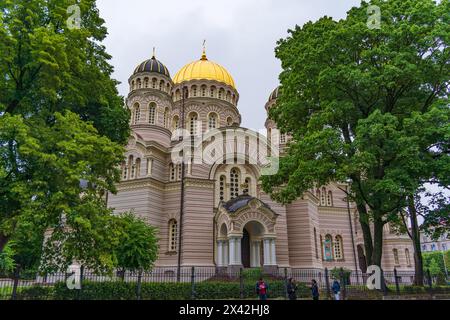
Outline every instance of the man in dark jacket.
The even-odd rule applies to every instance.
[[[256,284],[256,293],[259,297],[260,300],[267,300],[268,286],[266,282],[265,283],[261,277],[258,282]]]
[[[338,279],[334,279],[332,286],[332,290],[334,294],[335,298],[335,300],[340,300],[340,290],[341,290],[339,282],[336,280]]]
[[[315,279],[313,279],[312,282],[311,289],[310,287],[311,291],[313,300],[319,300],[319,291],[317,283]]]
[[[298,288],[293,278],[289,278],[287,286],[287,289],[289,300],[295,300],[297,299],[296,292]]]

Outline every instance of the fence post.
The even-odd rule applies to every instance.
[[[345,300],[346,298],[346,280],[345,278],[343,269],[342,268],[339,274],[340,275],[340,279],[342,290],[342,300]]]
[[[196,267],[192,266],[191,271],[191,299],[194,300],[195,298],[195,268]]]
[[[398,269],[394,268],[394,280],[395,278],[396,291],[397,295],[400,295],[399,281],[398,277],[397,270]]]
[[[284,280],[285,297],[288,301],[289,299],[288,284],[288,280],[287,269],[285,266],[284,271],[284,278],[285,282]]]
[[[136,292],[137,296],[137,300],[141,300],[141,284],[142,276],[142,272],[143,271],[139,270],[138,275],[137,288]]]
[[[12,295],[11,299],[14,300],[18,299],[17,298],[17,291],[20,275],[19,266],[17,265],[14,271],[13,281],[13,288]]]
[[[240,284],[240,299],[243,299],[244,297],[244,287],[243,274],[243,270],[241,267],[239,272]]]
[[[327,299],[331,299],[331,294],[329,278],[329,273],[328,268],[325,268],[325,277],[327,297]]]

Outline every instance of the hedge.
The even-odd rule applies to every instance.
[[[133,300],[137,298],[136,290],[137,286],[136,282],[111,281],[103,282],[99,282],[83,281],[82,290],[69,290],[64,282],[57,283],[52,287],[44,287],[36,286],[23,289],[18,295],[18,299],[37,300],[53,299],[58,300]],[[191,299],[191,283],[142,283],[141,288],[141,299],[146,300],[186,300]],[[195,283],[195,299],[240,299],[240,282],[235,282],[206,281],[204,282]],[[285,284],[283,280],[277,280],[268,282],[269,286],[268,296],[270,299],[285,298]],[[256,298],[254,282],[246,281],[243,285],[243,299],[249,299]],[[299,284],[298,297],[310,297],[309,289],[304,284]]]

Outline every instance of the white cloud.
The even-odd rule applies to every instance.
[[[280,63],[274,56],[275,41],[287,36],[287,29],[292,28],[297,24],[301,25],[309,20],[315,20],[325,15],[332,16],[337,19],[342,18],[351,6],[359,4],[357,0],[338,1],[334,0],[318,0],[314,1],[300,0],[188,0],[149,1],[145,0],[98,0],[98,6],[108,28],[109,35],[105,42],[108,51],[113,57],[112,63],[115,67],[114,77],[123,83],[119,87],[120,94],[126,96],[128,92],[127,81],[135,66],[152,55],[152,47],[157,46],[157,58],[165,64],[173,75],[185,64],[200,57],[203,39],[207,39],[207,52],[210,59],[225,66],[234,77],[240,96],[239,109],[242,115],[242,125],[256,129],[263,128],[266,117],[264,106],[270,93],[278,84],[278,76],[281,70]]]

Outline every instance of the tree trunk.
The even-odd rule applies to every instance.
[[[0,233],[0,253],[3,252],[4,247],[5,247],[8,242],[10,237]]]
[[[383,227],[384,225],[380,214],[376,212],[374,212],[374,238],[372,260],[372,264],[379,266],[381,268],[382,251],[383,241]]]
[[[359,220],[361,227],[363,235],[365,251],[366,262],[367,266],[368,266],[372,265],[372,261],[373,247],[371,230],[370,228],[368,215],[366,206],[361,203],[357,203],[357,207],[359,214]]]
[[[423,286],[423,279],[424,275],[423,268],[423,261],[421,251],[421,246],[419,229],[417,219],[417,213],[416,208],[414,204],[414,198],[409,196],[408,203],[410,217],[411,229],[411,236],[413,243],[414,248],[415,278],[415,285]]]

